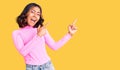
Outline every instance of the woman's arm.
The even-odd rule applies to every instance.
[[[51,48],[51,49],[56,50],[63,46],[71,37],[71,35],[69,33],[65,35],[62,39],[56,42],[54,40],[50,35],[47,30],[46,33],[44,37],[45,39],[46,44]]]
[[[46,25],[42,27],[39,27],[38,30],[38,36],[44,36],[46,44],[51,48],[51,49],[56,50],[63,46],[71,37],[77,30],[77,26],[76,28],[75,23],[77,22],[77,18],[72,24],[68,26],[68,32],[62,39],[57,42],[53,41],[55,40],[53,39],[52,38],[46,29]]]
[[[37,43],[37,39],[40,38],[40,37],[36,35],[37,36],[34,36],[32,40],[31,40],[26,44],[24,44],[22,39],[21,36],[18,31],[14,31],[12,35],[13,41],[17,50],[24,56],[26,56],[33,48],[36,44]]]

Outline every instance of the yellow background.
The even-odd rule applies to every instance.
[[[61,48],[57,51],[53,51],[47,47],[47,51],[49,55],[51,58],[56,70],[120,70],[120,1],[118,0],[2,0],[0,3],[0,70],[25,70],[25,66],[23,58],[14,47],[12,39],[12,31],[18,29],[18,26],[16,22],[16,18],[21,12],[26,5],[31,2],[35,2],[41,5],[43,12],[43,16],[45,20],[45,23],[50,21],[50,23],[47,27],[52,37],[57,41],[63,37],[67,32],[67,26],[72,23],[75,18],[79,18],[76,24],[78,28],[78,30],[76,33],[69,42],[68,42]]]

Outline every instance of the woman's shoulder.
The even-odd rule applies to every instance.
[[[12,33],[12,35],[18,35],[20,32],[19,28],[18,30],[14,30]]]
[[[18,28],[17,30],[13,30],[13,33],[21,32],[20,31]]]

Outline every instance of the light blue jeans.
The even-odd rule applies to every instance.
[[[26,70],[55,70],[53,65],[50,60],[49,62],[48,60],[48,62],[42,65],[32,65],[26,64]]]

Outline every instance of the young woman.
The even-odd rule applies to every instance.
[[[38,4],[34,3],[29,3],[24,9],[21,14],[17,17],[17,22],[20,28],[21,29],[15,30],[13,31],[12,35],[14,43],[16,48],[24,58],[25,60],[26,66],[26,70],[54,70],[54,67],[49,56],[48,55],[46,51],[45,44],[47,44],[51,49],[56,50],[63,46],[71,37],[77,30],[75,25],[73,24],[68,26],[68,32],[62,39],[57,42],[54,41],[50,35],[47,29],[46,30],[46,25],[43,25],[44,20],[42,16],[42,10],[40,6]]]

